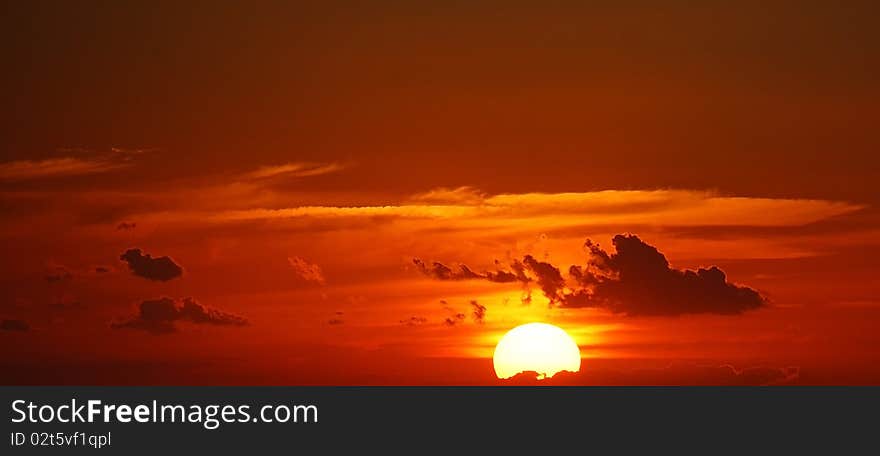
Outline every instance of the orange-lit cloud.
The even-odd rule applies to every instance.
[[[229,209],[216,208],[210,211],[199,211],[189,207],[157,213],[140,213],[139,219],[176,223],[209,222],[214,223],[301,218],[335,220],[352,219],[378,219],[385,218],[427,222],[439,227],[463,230],[515,230],[519,227],[530,229],[537,227],[553,230],[562,230],[591,225],[631,224],[677,226],[784,226],[801,225],[853,212],[863,208],[860,204],[828,200],[727,197],[708,192],[659,190],[655,191],[610,191],[579,193],[539,194],[505,194],[478,198],[473,195],[455,201],[426,204],[420,202],[348,206],[323,206],[307,205],[275,208]],[[245,203],[230,195],[228,206]]]
[[[264,166],[254,171],[244,174],[242,178],[249,179],[292,178],[316,176],[332,173],[345,169],[345,165],[338,163],[320,163],[296,162],[270,166]]]
[[[297,275],[305,281],[321,284],[325,284],[325,278],[321,269],[317,264],[311,263],[300,257],[295,256],[291,257],[288,257],[288,263]]]
[[[133,165],[133,157],[148,151],[143,149],[134,149],[112,148],[109,153],[98,155],[91,154],[85,157],[71,156],[38,160],[22,160],[0,163],[0,181],[7,181],[11,182],[37,179],[84,175],[102,173],[128,167]],[[74,151],[82,153],[88,153],[88,151],[76,149]]]
[[[130,164],[111,160],[106,157],[95,159],[85,159],[70,157],[50,159],[37,161],[31,160],[14,161],[0,164],[0,180],[12,181],[56,177],[70,176],[99,173],[105,172],[129,166]]]

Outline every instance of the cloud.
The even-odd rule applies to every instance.
[[[558,267],[549,262],[539,261],[529,254],[511,264],[511,270],[492,273],[475,273],[463,263],[455,270],[436,262],[430,267],[417,258],[414,262],[422,273],[438,280],[485,280],[497,282],[519,281],[526,286],[534,280],[552,306],[575,308],[603,308],[616,313],[631,315],[675,315],[708,313],[713,314],[732,315],[759,308],[768,303],[755,289],[728,282],[725,273],[715,266],[694,271],[671,268],[665,256],[654,247],[647,244],[634,235],[616,235],[612,241],[616,250],[612,255],[588,239],[584,245],[590,256],[587,266],[570,266],[567,279]],[[523,299],[525,304],[531,301],[531,295],[527,291]]]
[[[535,259],[530,255],[526,255],[523,260],[523,264],[536,276],[536,280],[539,287],[552,303],[558,301],[560,297],[559,293],[562,291],[565,285],[565,281],[562,276],[559,269],[547,262],[542,262]]]
[[[176,332],[178,322],[186,322],[196,324],[203,324],[233,326],[242,326],[247,324],[247,320],[242,317],[204,306],[191,297],[187,297],[180,300],[167,297],[144,301],[139,304],[136,315],[128,319],[112,323],[111,327],[118,329],[136,329],[158,334]]]
[[[121,222],[116,226],[117,231],[129,231],[135,229],[138,225],[134,222]]]
[[[479,303],[475,300],[471,300],[470,304],[472,308],[472,315],[475,322],[479,324],[483,324],[486,313],[487,308]]]
[[[311,263],[300,257],[294,256],[287,259],[289,264],[294,270],[297,276],[306,281],[313,282],[321,285],[325,284],[325,278],[321,268],[316,264]]]
[[[421,325],[427,323],[427,318],[423,317],[413,316],[412,317],[398,321],[402,324],[406,326],[416,326]]]
[[[27,331],[31,328],[24,320],[10,319],[4,319],[0,321],[0,331]]]
[[[732,315],[764,306],[767,302],[756,290],[728,282],[725,273],[715,266],[694,270],[682,270],[671,268],[665,256],[655,248],[634,235],[616,235],[612,241],[616,251],[610,255],[591,241],[587,241],[586,246],[591,256],[590,263],[585,267],[573,266],[570,270],[571,276],[582,286],[579,290],[563,296],[554,296],[562,307],[605,307],[616,313],[631,315],[676,315],[706,313]]]
[[[279,178],[294,178],[316,176],[336,172],[345,169],[345,165],[333,162],[328,163],[295,162],[278,165],[268,166],[261,167],[254,171],[247,173],[243,176],[245,179],[256,180]]]
[[[508,379],[498,381],[504,385],[532,385],[563,386],[617,384],[622,385],[676,385],[754,386],[789,385],[799,383],[801,369],[797,366],[751,366],[737,368],[729,364],[715,365],[674,362],[659,368],[641,368],[625,370],[594,367],[586,371],[574,372],[562,371],[549,378],[539,379],[540,375],[533,371],[522,372]]]
[[[431,190],[427,192],[415,194],[410,198],[412,201],[431,204],[449,204],[478,205],[483,203],[488,195],[472,187],[466,186],[451,189],[443,187]]]
[[[414,258],[413,263],[419,271],[428,276],[440,280],[463,280],[484,278],[485,277],[474,272],[465,265],[459,265],[457,271],[439,262],[433,262],[430,266],[418,258]]]
[[[184,270],[168,256],[153,258],[148,254],[143,254],[139,248],[129,249],[120,256],[120,259],[126,262],[132,272],[136,275],[150,280],[161,281],[168,281],[181,276]]]
[[[455,314],[451,316],[444,319],[444,324],[448,326],[454,326],[460,322],[464,321],[466,317],[464,313],[455,313]]]
[[[614,225],[638,225],[679,227],[734,226],[772,227],[777,226],[798,226],[861,210],[866,206],[842,201],[800,199],[782,199],[720,196],[711,192],[682,190],[585,192],[581,193],[547,193],[505,194],[483,197],[456,190],[439,190],[415,195],[405,204],[320,206],[308,205],[281,207],[241,208],[218,211],[206,217],[204,211],[183,211],[172,215],[166,211],[152,216],[160,220],[174,219],[179,220],[189,219],[219,223],[251,220],[307,218],[311,220],[349,218],[373,219],[380,217],[429,222],[432,229],[441,221],[453,221],[452,228],[465,230],[490,229],[519,232],[525,224],[533,231],[537,225],[543,230],[566,231],[580,229],[585,226]],[[138,216],[150,220],[150,214],[145,213]]]
[[[111,268],[107,266],[95,266],[94,268],[94,272],[98,274],[105,274],[111,272]]]
[[[532,280],[525,275],[525,268],[522,263],[515,261],[511,264],[512,271],[501,270],[478,273],[467,266],[463,264],[458,264],[455,269],[438,262],[433,262],[429,265],[418,258],[413,258],[413,263],[420,272],[429,277],[439,280],[446,280],[450,281],[461,280],[484,279],[493,282],[501,283],[518,282],[526,283]]]
[[[38,160],[23,160],[0,163],[0,181],[18,181],[84,175],[102,173],[131,166],[131,156],[145,152],[145,150],[111,148],[110,153],[91,157],[75,157],[71,156]],[[64,152],[84,152],[77,149],[65,149]]]

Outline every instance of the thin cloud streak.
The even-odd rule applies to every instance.
[[[522,224],[559,228],[580,226],[586,224],[635,224],[677,226],[798,226],[857,211],[866,207],[859,204],[837,201],[806,199],[779,199],[718,196],[709,192],[674,190],[657,191],[611,191],[576,193],[538,194],[504,194],[466,203],[344,206],[305,206],[281,208],[261,208],[195,212],[169,212],[154,215],[164,221],[194,220],[215,223],[300,218],[304,217],[330,219],[387,217],[401,219],[451,220],[457,228],[501,228]]]
[[[99,158],[85,159],[68,157],[40,160],[28,160],[14,161],[0,164],[0,181],[18,181],[47,178],[72,176],[102,173],[131,166],[130,162],[118,161],[109,156]]]
[[[346,166],[337,162],[325,163],[293,162],[280,165],[270,166],[263,166],[254,171],[244,174],[242,178],[254,180],[273,178],[283,178],[290,177],[295,178],[317,176],[337,172],[346,168]]]
[[[20,160],[0,163],[0,181],[7,181],[11,182],[38,179],[65,177],[103,173],[133,166],[132,157],[156,150],[154,149],[134,149],[111,147],[109,153],[97,154],[86,149],[74,148],[68,148],[58,149],[60,153],[77,155],[82,154],[87,156],[68,156],[36,160]]]

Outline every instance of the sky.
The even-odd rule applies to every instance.
[[[581,347],[581,370],[541,381],[552,385],[879,384],[880,227],[876,119],[880,118],[880,39],[871,2],[599,2],[267,2],[34,2],[3,5],[0,45],[7,60],[0,87],[4,107],[0,112],[0,384],[354,385],[465,385],[537,383],[528,374],[501,382],[492,369],[492,351],[505,331],[535,320],[560,326]]]

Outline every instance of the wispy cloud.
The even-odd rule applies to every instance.
[[[109,153],[87,157],[66,156],[41,160],[22,160],[0,163],[0,181],[17,181],[104,173],[110,171],[128,167],[132,165],[131,157],[149,151],[145,149],[133,149],[111,148]],[[71,153],[86,153],[87,151],[80,149],[61,149],[62,152]]]
[[[36,161],[29,160],[14,161],[0,164],[0,180],[14,181],[80,175],[101,173],[128,166],[131,164],[116,162],[105,158],[93,159],[84,159],[68,157]]]
[[[244,174],[244,178],[253,180],[277,178],[295,178],[315,176],[332,173],[345,169],[345,165],[336,162],[326,163],[296,162],[277,165],[260,167],[254,171]]]
[[[467,200],[442,204],[424,202],[398,205],[342,206],[306,206],[272,209],[263,208],[223,211],[210,214],[196,214],[201,220],[233,221],[304,217],[319,218],[364,217],[390,217],[416,219],[453,220],[459,228],[486,228],[527,223],[531,226],[543,226],[559,228],[579,226],[585,224],[633,224],[683,226],[717,225],[740,226],[793,226],[806,224],[860,210],[865,206],[853,203],[825,200],[750,198],[719,196],[709,192],[674,190],[656,191],[611,191],[576,193],[538,194],[505,194],[481,198],[472,193]]]

